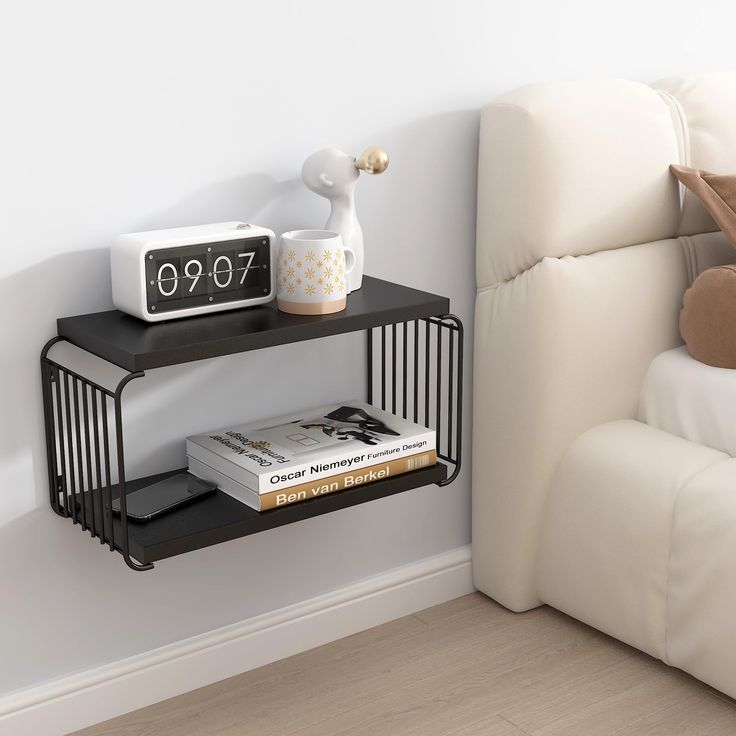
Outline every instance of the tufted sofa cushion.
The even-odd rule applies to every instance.
[[[543,258],[585,254],[672,237],[680,218],[678,186],[667,169],[679,160],[678,142],[669,108],[654,89],[638,83],[620,80],[601,80],[530,86],[511,92],[482,110],[478,185],[477,280],[480,287],[513,278]]]

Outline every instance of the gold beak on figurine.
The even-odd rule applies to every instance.
[[[388,154],[384,149],[378,146],[370,146],[363,151],[360,156],[355,162],[356,168],[369,174],[378,174],[382,173],[387,169],[389,162]]]

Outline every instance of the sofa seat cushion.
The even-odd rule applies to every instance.
[[[691,478],[678,495],[673,523],[667,607],[667,648],[669,663],[683,669],[732,697],[736,697],[736,458],[716,464]]]
[[[704,445],[736,457],[736,370],[709,366],[693,358],[684,346],[663,352],[653,360],[646,374],[641,390],[638,417],[642,422],[696,443]]]
[[[570,446],[553,477],[543,517],[538,562],[538,591],[543,601],[595,627],[658,658],[667,661],[667,602],[672,528],[678,496],[683,488],[703,471],[730,460],[725,453],[693,443],[635,420],[622,420],[599,425],[580,435]],[[736,509],[736,484],[732,500]],[[736,528],[731,535],[736,545]]]

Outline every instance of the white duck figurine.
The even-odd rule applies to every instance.
[[[354,193],[355,185],[361,171],[371,174],[379,174],[386,170],[388,163],[388,156],[384,150],[376,145],[365,149],[358,160],[339,150],[331,148],[320,150],[309,156],[305,161],[302,168],[302,179],[307,187],[319,195],[328,198],[332,209],[324,229],[339,233],[342,237],[344,246],[354,252],[355,264],[348,276],[347,293],[361,289],[364,267],[364,254],[362,230],[356,214]]]

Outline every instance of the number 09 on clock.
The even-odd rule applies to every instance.
[[[238,222],[216,224],[128,234],[117,237],[111,248],[111,263],[114,305],[120,310],[150,322],[262,304],[271,300],[274,293],[273,269],[275,236],[272,230]]]

